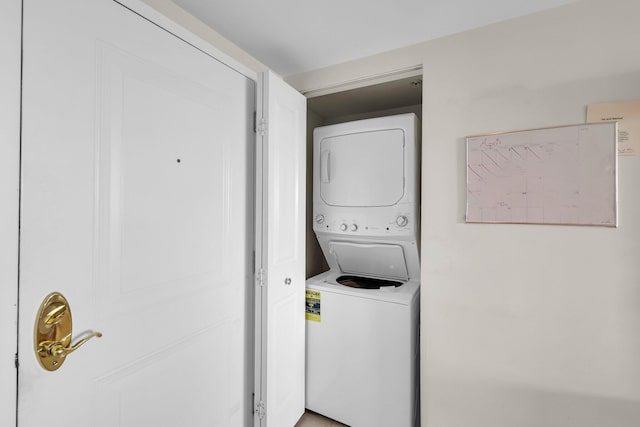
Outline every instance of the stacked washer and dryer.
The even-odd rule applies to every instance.
[[[419,294],[420,290],[419,233],[418,118],[413,114],[404,114],[320,127],[314,130],[313,153],[313,204],[314,230],[331,270],[307,280],[306,408],[353,427],[413,427],[418,425],[419,413],[418,392]]]

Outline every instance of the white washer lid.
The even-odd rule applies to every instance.
[[[346,242],[329,242],[330,252],[335,259],[340,269],[344,273],[356,274],[393,279],[398,279],[404,281],[408,280],[408,274],[406,262],[402,246],[391,244],[365,244]]]

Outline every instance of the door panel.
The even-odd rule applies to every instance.
[[[259,89],[258,116],[264,118],[267,126],[262,128],[263,135],[259,136],[258,161],[263,169],[258,172],[259,204],[262,208],[256,228],[260,231],[256,250],[258,266],[264,273],[263,285],[259,288],[257,306],[257,326],[259,347],[256,358],[258,403],[262,402],[265,414],[256,420],[256,425],[272,427],[293,426],[304,412],[304,336],[305,332],[304,315],[305,269],[304,246],[305,230],[304,217],[305,196],[306,98],[269,73],[261,75],[262,90]]]
[[[23,123],[19,410],[20,426],[50,425],[123,426],[243,426],[251,423],[252,337],[251,289],[253,203],[248,196],[253,189],[252,119],[255,89],[253,82],[111,0],[26,1],[24,15]],[[34,357],[32,327],[39,304],[53,290],[63,293],[71,304],[75,336],[90,328],[104,333],[79,349],[55,372],[45,372]],[[60,415],[60,408],[73,408],[73,419]]]

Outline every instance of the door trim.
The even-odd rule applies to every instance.
[[[14,365],[17,349],[17,321],[19,210],[20,143],[21,59],[21,0],[0,2],[0,55],[3,59],[3,64],[0,68],[0,106],[0,150],[0,230],[0,305],[0,335],[3,345],[0,354],[0,393],[0,425],[16,425],[17,370]]]
[[[242,64],[229,55],[218,49],[209,42],[203,39],[161,13],[157,10],[140,0],[113,0],[145,19],[170,33],[181,40],[206,54],[221,63],[250,79],[257,83],[258,74],[257,71],[251,69]]]

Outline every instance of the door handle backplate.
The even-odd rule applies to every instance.
[[[81,346],[91,338],[103,336],[100,332],[91,332],[75,343],[71,345],[72,337],[72,320],[71,311],[68,302],[64,296],[58,292],[53,292],[46,297],[42,303],[38,312],[36,319],[34,331],[34,348],[38,361],[43,368],[49,371],[54,371],[61,367],[67,356]]]

